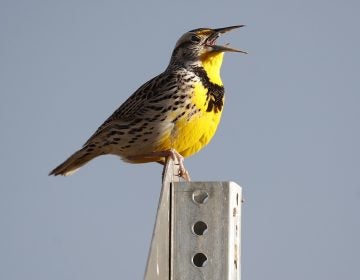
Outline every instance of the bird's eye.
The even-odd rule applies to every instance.
[[[192,35],[190,39],[193,43],[198,43],[202,40],[201,39],[200,37],[196,35]]]

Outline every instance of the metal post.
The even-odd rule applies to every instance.
[[[240,280],[240,244],[241,222],[241,204],[242,198],[241,187],[232,182],[179,182],[178,176],[172,176],[177,173],[176,165],[171,161],[167,163],[157,215],[148,261],[144,280]],[[172,174],[170,182],[168,173]]]
[[[164,166],[162,187],[158,206],[155,224],[146,267],[144,279],[147,280],[170,280],[170,229],[170,199],[171,183],[181,180],[176,174],[180,173],[178,167],[173,160],[169,158]]]

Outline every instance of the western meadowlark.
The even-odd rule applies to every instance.
[[[221,80],[220,73],[224,52],[234,52],[247,53],[244,51],[232,48],[227,45],[214,45],[220,35],[229,31],[244,26],[238,25],[218,29],[202,28],[191,30],[180,37],[175,46],[168,66],[164,72],[145,83],[137,90],[105,121],[81,148],[60,165],[51,171],[49,175],[70,175],[95,157],[106,154],[112,154],[120,156],[123,160],[132,163],[160,162],[164,164],[166,157],[170,156],[179,162],[180,176],[189,181],[189,175],[184,166],[183,159],[194,154],[207,145],[215,133],[221,117],[224,103],[224,88]]]

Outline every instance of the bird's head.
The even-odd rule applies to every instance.
[[[220,35],[230,31],[245,26],[243,25],[239,25],[222,28],[213,29],[207,28],[200,28],[192,30],[186,33],[180,37],[175,46],[174,50],[172,54],[171,63],[183,63],[185,64],[203,60],[204,58],[209,56],[221,54],[225,52],[233,52],[248,53],[243,50],[232,48],[227,45],[217,45],[216,42]]]

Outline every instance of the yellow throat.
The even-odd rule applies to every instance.
[[[223,52],[219,52],[215,53],[216,52],[212,53],[209,53],[205,54],[200,58],[202,65],[206,72],[210,81],[215,84],[222,86],[223,84],[220,75],[220,71],[223,60],[224,53]]]

